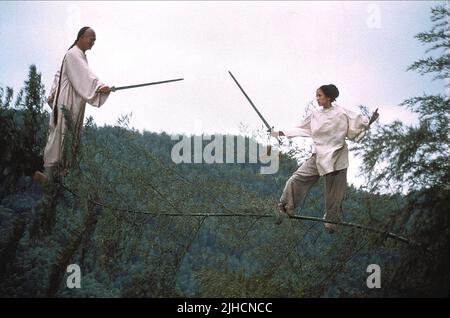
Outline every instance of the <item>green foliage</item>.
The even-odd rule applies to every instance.
[[[425,95],[406,99],[401,105],[418,115],[419,122],[418,126],[407,126],[398,120],[388,125],[378,126],[376,131],[369,134],[360,146],[353,147],[363,159],[362,171],[368,178],[372,189],[386,189],[392,191],[391,184],[398,189],[405,189],[409,191],[404,208],[399,206],[397,219],[392,220],[398,229],[402,229],[421,244],[423,248],[404,247],[401,252],[400,264],[393,272],[388,285],[389,290],[395,286],[396,291],[392,294],[385,291],[382,295],[406,296],[449,297],[450,278],[448,250],[450,246],[450,219],[447,212],[450,186],[449,142],[450,102],[448,94]],[[424,44],[432,45],[426,52],[437,51],[435,55],[414,62],[407,70],[417,70],[421,75],[435,73],[434,79],[449,79],[450,56],[448,52],[450,41],[450,8],[443,4],[431,9],[431,19],[435,23],[430,31],[420,33],[415,37]]]
[[[450,179],[450,167],[448,156],[450,151],[449,144],[450,99],[447,94],[425,95],[407,99],[400,105],[405,106],[419,117],[419,126],[406,126],[400,121],[396,121],[389,125],[379,126],[364,139],[362,143],[352,148],[363,158],[362,172],[367,175],[372,186],[376,188],[382,185],[395,183],[398,188],[404,187],[408,190],[417,190],[429,188],[435,186],[445,189],[449,189]],[[450,9],[445,5],[440,5],[432,9],[431,20],[436,23],[429,32],[420,33],[415,37],[425,44],[434,44],[428,51],[445,49],[440,57],[431,56],[425,59],[420,59],[410,66],[407,70],[417,70],[420,74],[437,73],[435,78],[448,79],[450,66],[448,48],[450,42],[449,21]]]
[[[341,238],[325,234],[322,224],[288,221],[277,227],[271,218],[231,217],[219,218],[168,216],[162,215],[169,213],[212,213],[269,214],[274,212],[275,204],[287,179],[296,167],[295,161],[283,155],[279,175],[261,175],[258,168],[248,164],[174,164],[169,155],[174,142],[165,134],[142,133],[121,127],[98,127],[89,118],[84,131],[79,165],[65,177],[64,182],[76,195],[63,190],[58,194],[54,225],[43,235],[33,236],[31,230],[36,223],[43,228],[51,218],[38,200],[30,204],[33,212],[25,220],[28,229],[17,237],[14,222],[6,228],[2,246],[17,246],[8,263],[0,291],[3,296],[112,297],[173,297],[182,296],[283,297],[337,296],[343,294],[369,296],[363,283],[350,287],[346,278],[357,277],[363,282],[365,262],[357,258],[370,252],[376,260],[390,263],[393,244],[382,237],[357,230],[345,229]],[[384,209],[395,204],[391,197],[372,195],[350,187],[345,207],[347,219],[369,225],[388,226],[384,220],[395,217]],[[312,191],[301,214],[323,216],[323,183],[319,183]],[[65,286],[65,268],[74,262],[82,267],[82,290],[68,290]],[[13,207],[16,200],[8,196],[2,200],[2,204]],[[340,288],[336,291],[330,291],[338,280]],[[38,264],[32,269],[22,264]],[[0,248],[5,253],[14,249]],[[34,191],[31,185],[27,191]]]
[[[46,126],[42,124],[47,122],[48,114],[43,110],[45,90],[41,80],[41,75],[37,70],[35,65],[31,65],[29,69],[28,80],[24,82],[24,88],[20,90],[15,102],[15,108],[12,104],[13,96],[13,91],[10,87],[6,89],[6,96],[3,96],[4,90],[0,89],[0,184],[9,186],[0,188],[0,193],[4,192],[9,193],[15,191],[16,184],[19,178],[25,175],[30,175],[36,170],[41,169],[43,164],[42,160],[43,150],[46,139]]]
[[[426,50],[426,53],[436,50],[443,50],[443,55],[436,57],[431,56],[424,59],[420,59],[407,68],[410,70],[416,70],[422,75],[430,73],[437,73],[433,79],[448,79],[450,74],[449,72],[450,66],[450,53],[447,51],[450,45],[449,34],[449,23],[450,11],[447,4],[442,4],[431,9],[431,21],[435,23],[431,30],[427,32],[421,32],[415,36],[418,40],[424,44],[432,44],[432,46]]]
[[[64,188],[55,184],[44,190],[23,174],[37,166],[34,160],[43,150],[48,118],[42,110],[44,92],[37,69],[32,66],[25,87],[17,96],[16,108],[11,107],[12,89],[0,90],[1,169],[0,180],[0,297],[328,297],[369,297],[448,296],[450,283],[448,258],[450,219],[448,212],[448,97],[426,95],[406,100],[404,104],[419,115],[421,121],[419,127],[408,127],[399,122],[380,127],[367,136],[362,145],[354,147],[363,158],[363,172],[370,182],[368,186],[360,189],[350,186],[344,204],[344,220],[377,228],[382,234],[344,226],[334,235],[326,233],[321,223],[288,219],[280,225],[274,225],[274,218],[257,217],[274,213],[276,204],[286,181],[298,165],[293,158],[305,155],[298,148],[282,155],[278,174],[264,175],[259,173],[260,164],[175,164],[169,156],[175,142],[165,133],[139,132],[129,127],[129,115],[120,118],[116,126],[97,127],[91,117],[87,119],[79,152],[73,151],[76,138],[66,138],[66,145],[71,168],[63,179]],[[432,17],[438,26],[429,33],[418,36],[423,42],[434,43],[437,50],[449,38],[438,28],[448,28],[446,7],[436,7]],[[323,179],[311,191],[301,211],[302,215],[322,217],[324,209]],[[382,289],[368,289],[366,285],[368,264],[379,264],[382,269]],[[81,266],[81,289],[66,289],[66,268],[70,263]],[[381,194],[375,191],[396,182],[417,190],[404,195],[399,192]],[[415,241],[412,245],[387,238],[386,232],[394,232]],[[208,213],[241,215],[233,217],[191,216]],[[438,71],[444,76],[447,69],[437,59]],[[424,62],[411,68],[427,70]]]
[[[403,249],[399,265],[394,270],[386,285],[387,289],[396,290],[392,295],[396,297],[449,297],[450,267],[450,258],[448,254],[450,246],[450,216],[447,211],[450,203],[450,193],[436,187],[425,191],[410,194],[407,199],[407,203],[402,213],[402,218],[407,220],[404,225],[411,238],[416,240],[427,246],[428,250],[408,247]],[[413,271],[414,275],[409,274]]]

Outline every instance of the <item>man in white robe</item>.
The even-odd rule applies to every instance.
[[[89,67],[85,52],[93,47],[96,37],[94,30],[88,27],[84,27],[80,31],[75,42],[67,52],[65,56],[60,70],[56,74],[48,101],[53,110],[50,117],[49,132],[48,139],[44,153],[44,162],[45,174],[37,171],[34,176],[36,180],[44,183],[55,176],[61,176],[65,169],[71,168],[76,158],[79,146],[86,104],[88,103],[95,107],[99,107],[103,105],[108,97],[110,92],[110,87],[102,83]],[[69,116],[73,126],[71,133],[71,159],[68,163],[67,154],[64,150],[64,141],[67,137],[68,130],[65,112]]]

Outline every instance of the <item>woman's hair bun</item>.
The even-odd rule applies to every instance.
[[[331,102],[334,102],[339,95],[339,91],[337,87],[333,84],[329,84],[327,85],[323,85],[319,88],[327,97],[331,98]]]

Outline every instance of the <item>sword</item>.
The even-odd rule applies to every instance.
[[[114,86],[110,88],[112,93],[113,92],[120,90],[134,88],[142,87],[147,86],[160,84],[178,81],[185,80],[182,78],[178,78],[180,79],[175,79],[162,81],[147,83],[133,85],[117,87]]]
[[[239,88],[249,102],[260,118],[263,122],[266,127],[267,127],[269,133],[272,129],[272,128],[265,119],[256,107],[244,90],[236,79],[230,71],[229,72],[229,73],[232,78]],[[279,143],[281,146],[281,140],[277,137],[275,137]]]

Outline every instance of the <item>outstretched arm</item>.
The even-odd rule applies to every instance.
[[[309,115],[303,120],[302,120],[300,124],[294,128],[289,130],[279,131],[271,131],[271,135],[274,137],[283,136],[285,136],[289,138],[298,137],[311,137],[311,115]]]

